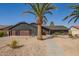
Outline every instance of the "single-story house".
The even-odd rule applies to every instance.
[[[29,24],[25,22],[21,22],[15,25],[8,26],[3,28],[0,28],[1,33],[2,32],[5,32],[7,36],[16,36],[14,35],[19,36],[27,36],[32,35],[30,36],[37,35],[37,27],[35,23],[33,23]],[[48,32],[49,30],[49,29],[42,26],[42,32]]]
[[[29,36],[29,35],[33,36],[37,35],[37,24],[35,23],[31,23],[29,24],[25,22],[21,22],[19,23],[14,25],[3,27],[5,28],[0,28],[1,33],[2,32],[6,32],[4,33],[8,36]],[[68,33],[68,29],[66,27],[62,26],[42,26],[42,34],[44,35],[49,34],[50,35],[56,32],[61,33]]]
[[[79,25],[75,26],[71,26],[69,30],[69,34],[70,34],[74,35],[72,36],[79,35]]]

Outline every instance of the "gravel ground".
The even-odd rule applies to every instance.
[[[79,38],[74,39],[73,37],[73,39],[68,37],[69,36],[64,35],[62,36],[60,36],[53,38],[54,42],[61,48],[63,49],[65,57],[66,56],[79,56]]]
[[[75,56],[73,55],[78,56],[79,54],[79,39],[72,39],[67,36],[68,35],[63,36],[65,35],[61,35],[59,36],[54,37],[50,36],[45,36],[43,37],[47,40],[37,40],[36,37],[29,36],[25,37],[27,36],[16,36],[6,37],[0,38],[0,56],[73,56],[71,55]],[[8,44],[13,40],[15,40],[13,39],[17,40],[20,45],[24,45],[22,47],[15,49],[9,48],[11,47],[5,46]]]
[[[36,37],[18,37],[12,36],[14,37],[8,37],[0,38],[0,46],[1,44],[0,49],[0,55],[3,56],[37,56],[46,55],[46,51],[47,53],[45,46],[41,40],[36,40]],[[6,45],[12,41],[10,40],[12,40],[15,39],[19,42],[20,45],[24,45],[25,46],[15,49],[13,49],[7,46]]]

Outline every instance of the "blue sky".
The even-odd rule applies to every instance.
[[[24,21],[29,23],[37,21],[34,19],[36,19],[35,16],[29,14],[27,15],[22,15],[22,12],[26,11],[24,10],[29,10],[30,7],[25,5],[26,4],[18,3],[13,3],[15,4],[8,3],[10,4],[6,3],[4,4],[0,4],[0,24],[3,25],[12,25],[17,23],[20,22]],[[54,3],[54,5],[59,9],[51,11],[53,12],[53,15],[51,16],[48,15],[47,18],[48,16],[48,20],[47,24],[50,24],[51,21],[53,21],[55,25],[63,25],[69,27],[73,25],[78,25],[79,25],[78,22],[79,24],[79,21],[75,23],[71,22],[70,24],[66,23],[68,22],[68,20],[64,21],[62,21],[64,17],[71,13],[73,10],[69,9],[68,10],[68,5],[71,5],[69,4],[65,3],[67,4],[63,3],[64,4],[60,3]]]

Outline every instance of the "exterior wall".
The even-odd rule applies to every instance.
[[[31,35],[31,30],[19,30],[21,31],[15,30],[11,30],[13,31],[10,31],[8,35],[11,36],[11,35],[14,36],[27,36]]]
[[[17,31],[26,31],[31,30],[31,35],[34,36],[37,34],[37,28],[27,24],[21,24],[17,26],[16,26],[10,30],[15,31],[13,30]],[[16,33],[12,32],[14,36],[14,34]]]
[[[21,35],[25,36],[23,35],[29,35],[33,36],[37,35],[37,27],[35,25],[35,27],[31,25],[25,23],[23,24],[24,23],[17,25],[9,30],[4,29],[6,30],[0,30],[1,32],[5,32],[7,36],[9,36],[13,35],[14,36],[19,34],[17,34],[18,32],[18,30],[20,34],[19,35],[21,34]],[[48,30],[44,28],[42,29],[44,33],[45,32],[47,34],[49,34],[49,30]]]
[[[79,29],[73,27],[68,31],[71,32],[71,33],[74,37],[76,34],[79,35]]]
[[[13,30],[12,33],[13,37],[14,36],[16,35],[16,31]]]

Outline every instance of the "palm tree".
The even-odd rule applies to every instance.
[[[47,20],[46,14],[48,14],[52,15],[52,11],[50,11],[56,9],[56,7],[51,4],[47,3],[41,3],[43,4],[39,3],[28,3],[30,4],[26,4],[24,5],[28,5],[32,8],[31,9],[24,12],[24,13],[28,13],[32,14],[36,16],[37,28],[38,28],[37,33],[37,39],[43,39],[42,36],[42,26],[43,22],[46,22]]]
[[[67,16],[63,19],[65,20],[69,18],[72,18],[67,22],[70,23],[73,19],[74,23],[79,19],[79,5],[74,5],[76,4],[72,5],[68,8],[74,9],[73,10],[73,12],[72,12]]]

